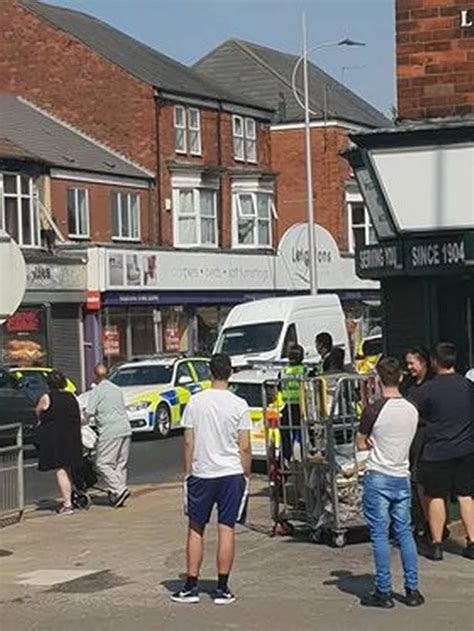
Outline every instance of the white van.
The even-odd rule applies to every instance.
[[[302,345],[305,351],[305,361],[314,361],[318,359],[315,344],[315,338],[318,333],[327,332],[331,334],[335,345],[345,349],[345,363],[351,363],[350,351],[344,313],[337,295],[319,295],[313,296],[270,298],[241,304],[234,307],[229,314],[216,342],[214,352],[226,353],[231,356],[233,365],[237,367],[243,367],[252,361],[273,362],[285,359],[289,345],[296,343]]]

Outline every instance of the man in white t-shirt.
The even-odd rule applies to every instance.
[[[250,432],[251,426],[249,407],[245,401],[228,390],[228,383],[232,370],[230,358],[222,353],[211,357],[210,367],[212,378],[211,388],[193,396],[189,402],[183,415],[184,435],[185,483],[185,512],[189,519],[187,542],[187,579],[181,590],[171,596],[173,602],[188,603],[199,603],[198,579],[203,557],[203,536],[214,506],[217,505],[218,519],[217,587],[213,599],[215,604],[228,604],[236,600],[227,585],[234,558],[235,540],[235,524],[244,522],[248,493],[248,482],[251,470]]]
[[[422,605],[425,601],[418,588],[417,551],[411,527],[411,489],[409,467],[409,452],[419,421],[418,412],[414,405],[402,397],[398,388],[402,375],[398,359],[386,357],[379,361],[376,368],[384,397],[364,409],[357,437],[358,449],[370,449],[366,473],[364,478],[363,507],[371,538],[376,571],[375,591],[362,598],[362,605],[386,608],[393,608],[389,534],[389,528],[391,523],[399,545],[403,568],[406,594],[405,604],[412,607]]]

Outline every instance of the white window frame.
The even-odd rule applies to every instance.
[[[173,222],[174,246],[184,248],[193,248],[197,247],[214,249],[218,247],[219,241],[217,214],[217,191],[215,188],[203,186],[197,187],[184,184],[173,189]],[[180,241],[179,217],[194,218],[196,222],[196,241],[193,243],[184,243]],[[214,225],[215,243],[203,243],[202,236],[202,219],[214,219]],[[180,193],[183,191],[193,191],[193,213],[180,213]],[[213,196],[213,204],[214,212],[213,216],[202,214],[200,200],[202,191],[210,192]]]
[[[175,140],[174,138],[175,146],[175,152],[179,154],[187,154],[187,115],[186,108],[181,105],[174,105],[174,126]],[[177,138],[177,134],[178,130],[182,130],[183,140],[183,148],[178,147]],[[179,123],[177,114],[179,110],[182,115],[182,124]]]
[[[5,206],[5,199],[16,199],[17,224],[18,228],[18,235],[9,235],[15,238],[18,244],[23,247],[38,248],[41,246],[40,239],[40,229],[39,208],[37,196],[38,193],[32,177],[24,173],[4,172],[0,174],[0,228],[6,229]],[[29,219],[31,230],[32,241],[29,243],[23,243],[22,205],[23,199],[29,199]],[[6,193],[4,185],[4,176],[11,176],[16,177],[16,193]],[[28,177],[28,193],[23,193],[21,189],[21,177]]]
[[[375,243],[370,237],[370,233],[374,230],[368,210],[361,196],[360,199],[350,199],[347,203],[347,213],[348,221],[347,219],[348,231],[348,247],[350,253],[355,253],[355,240],[353,230],[363,228],[364,230],[364,244],[369,245]],[[353,207],[363,207],[364,211],[364,219],[363,223],[353,223]]]
[[[90,239],[90,216],[89,193],[89,189],[77,187],[69,187],[67,191],[67,198],[66,202],[67,206],[67,211],[68,233],[70,238],[79,239]],[[75,225],[76,229],[80,225],[79,218],[80,209],[79,198],[80,191],[85,193],[85,221],[86,229],[85,233],[73,232],[70,231],[69,220],[69,192],[74,192],[74,203]]]
[[[256,190],[252,191],[242,190],[235,190],[232,194],[233,220],[232,238],[233,244],[233,248],[240,249],[271,249],[273,246],[273,221],[276,217],[276,211],[274,203],[274,195],[272,191],[264,190]],[[253,231],[253,243],[244,244],[239,242],[239,221],[241,217],[247,219],[252,218],[254,222]],[[258,195],[264,195],[268,196],[269,207],[268,218],[264,219],[258,217]],[[268,225],[269,242],[264,244],[259,242],[259,235],[258,230],[259,224],[265,221]],[[241,196],[250,196],[252,199],[253,213],[249,214],[243,214]]]
[[[117,198],[117,211],[118,215],[117,217],[118,235],[112,234],[112,240],[115,241],[139,242],[141,233],[141,218],[140,195],[137,193],[115,191],[111,194]],[[124,199],[127,200],[128,208],[128,221],[130,228],[135,222],[136,228],[136,235],[124,235],[122,228],[122,204]],[[132,198],[136,198],[136,213],[137,211],[136,221],[133,223],[132,210]],[[112,219],[112,231],[114,223]],[[112,214],[113,212],[113,205],[112,207]]]
[[[247,117],[243,117],[239,115],[233,115],[232,120],[232,129],[233,151],[234,159],[239,162],[257,163],[257,121],[253,118]],[[239,122],[242,129],[241,133],[238,133],[237,126]],[[237,147],[241,145],[242,147],[242,151],[238,152]]]
[[[190,155],[201,156],[202,152],[201,131],[201,125],[200,110],[196,108],[188,108],[187,113],[188,119],[187,119],[189,131],[189,151]],[[192,140],[192,136],[194,133],[196,135],[198,148],[193,151],[192,148],[193,145]],[[196,125],[192,125],[192,115],[195,114],[197,123]]]

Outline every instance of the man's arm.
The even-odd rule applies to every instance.
[[[192,470],[192,465],[194,449],[194,430],[191,428],[186,428],[184,432],[184,471],[186,476],[190,475]]]
[[[250,478],[251,472],[251,464],[252,460],[251,451],[251,447],[250,430],[239,430],[239,445],[240,457],[245,477]]]
[[[98,386],[96,386],[90,393],[88,398],[86,407],[85,411],[85,415],[86,419],[88,419],[96,414],[98,401],[98,394],[97,390]]]
[[[356,445],[358,450],[361,451],[366,451],[372,448],[372,444],[370,441],[369,436],[358,432],[356,438]]]
[[[380,412],[385,402],[383,399],[373,404],[367,406],[363,411],[361,420],[356,437],[356,446],[358,450],[363,451],[370,450],[373,446],[370,437],[370,435]]]

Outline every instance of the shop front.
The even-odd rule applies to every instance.
[[[276,254],[266,253],[248,253],[121,249],[109,247],[95,247],[88,250],[88,309],[85,317],[86,369],[88,379],[92,379],[93,365],[104,359],[109,366],[133,358],[159,353],[190,353],[207,355],[211,353],[220,328],[231,308],[239,303],[271,296],[308,293],[308,245],[306,224],[300,224],[290,229],[283,238]],[[377,281],[357,279],[353,258],[344,259],[339,253],[336,243],[329,233],[317,226],[319,288],[323,292],[337,292],[348,310],[369,311],[379,298]]]
[[[0,330],[1,363],[6,366],[28,365],[45,366],[52,366],[62,371],[82,389],[84,382],[82,322],[82,307],[86,297],[86,268],[84,260],[25,252],[27,279],[26,291],[20,307],[5,323]]]
[[[474,146],[474,117],[460,117],[452,119],[408,123],[397,128],[352,136],[358,148],[351,151],[348,156],[353,167],[379,239],[379,245],[359,248],[356,254],[357,272],[361,278],[381,280],[386,352],[401,356],[408,347],[419,343],[431,348],[439,341],[455,342],[459,356],[458,370],[463,371],[474,365]]]

